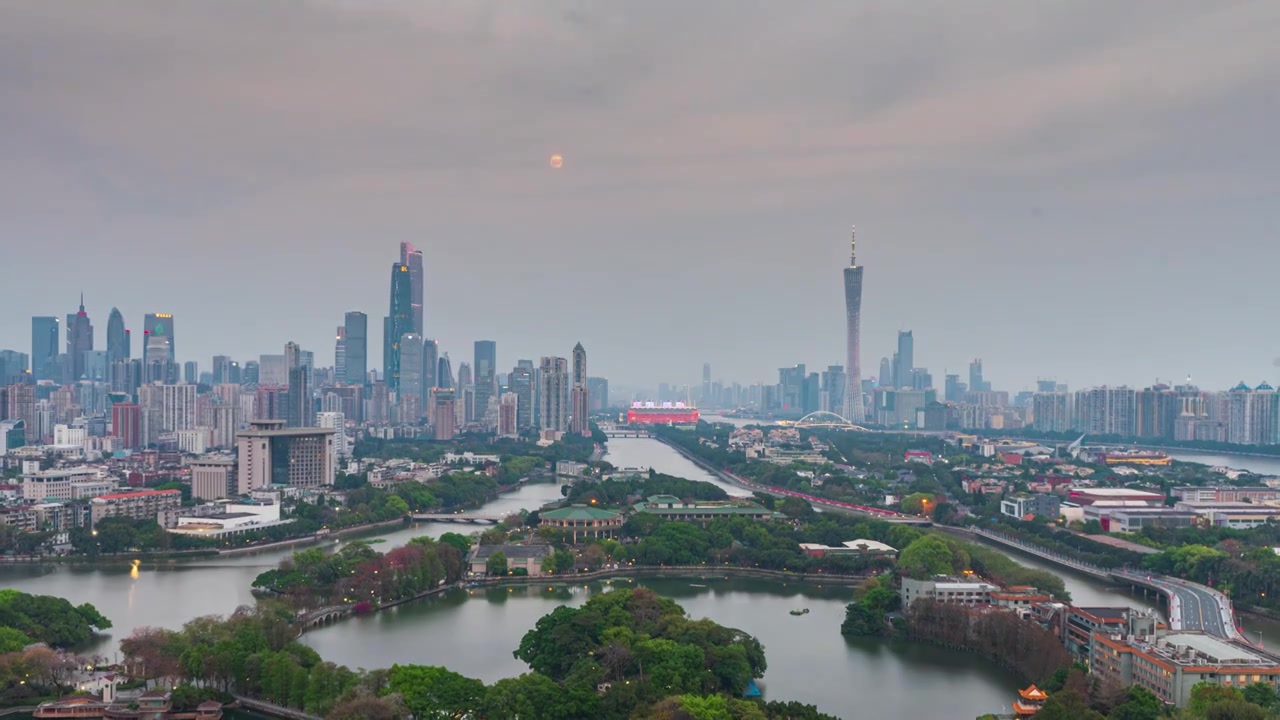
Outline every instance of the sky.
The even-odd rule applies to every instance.
[[[1077,387],[1186,379],[1208,388],[1280,380],[1275,281],[1280,255],[1280,2],[892,1],[776,3],[748,0],[557,2],[379,0],[0,2],[0,347],[30,352],[30,316],[73,313],[82,290],[102,348],[109,310],[119,306],[136,336],[145,312],[173,312],[179,361],[278,353],[292,339],[331,364],[335,329],[348,309],[370,315],[370,367],[379,367],[391,263],[406,240],[426,254],[426,329],[457,362],[469,359],[474,339],[496,339],[500,367],[585,345],[591,373],[628,386],[700,382],[703,362],[724,382],[777,382],[777,368],[803,362],[815,369],[844,362],[843,269],[853,224],[864,271],[863,375],[874,375],[901,328],[914,330],[917,366],[964,375],[976,356],[997,388],[1021,390],[1046,377]]]

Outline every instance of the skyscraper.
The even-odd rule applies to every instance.
[[[599,377],[588,377],[588,383],[589,403],[591,411],[603,411],[609,407],[609,401],[608,382],[607,378]]]
[[[539,380],[540,428],[563,432],[568,429],[569,377],[568,361],[561,357],[541,357]]]
[[[346,369],[345,326],[339,326],[336,328],[335,343],[334,382],[339,383],[346,383]]]
[[[403,241],[400,245],[400,264],[408,266],[410,278],[410,303],[412,310],[412,327],[411,331],[419,336],[424,336],[424,277],[423,256],[422,252],[415,249],[413,245]]]
[[[283,356],[288,390],[287,395],[285,418],[288,427],[311,427],[314,421],[314,409],[310,373],[308,366],[303,361],[303,354],[298,344],[291,341],[286,343]]]
[[[411,298],[411,278],[409,265],[400,263],[393,263],[391,272],[389,314],[384,319],[384,353],[383,360],[384,380],[390,390],[398,390],[400,373],[399,360],[399,341],[402,336],[413,332],[413,316]]]
[[[518,437],[518,421],[519,399],[515,392],[506,392],[501,395],[497,423],[497,433],[498,437],[511,438]]]
[[[109,316],[107,331],[107,362],[109,366],[120,360],[131,359],[131,345],[129,332],[125,327],[123,315],[118,309],[113,307]]]
[[[844,417],[851,422],[860,423],[866,420],[861,385],[860,356],[860,319],[862,296],[863,268],[856,264],[856,233],[851,229],[851,253],[850,266],[843,270],[846,306],[847,332],[846,385],[843,406],[846,412]]]
[[[983,377],[983,364],[981,359],[977,358],[972,361],[969,366],[969,374],[970,378],[969,387],[970,392],[989,392],[991,389],[990,384],[985,381]]]
[[[914,344],[912,331],[899,331],[897,342],[897,352],[895,356],[895,365],[893,369],[893,388],[900,389],[906,387],[911,387],[912,370],[914,369]]]
[[[489,340],[479,340],[474,343],[474,406],[471,418],[479,422],[486,422],[486,416],[491,398],[493,398],[496,390],[496,342]]]
[[[437,366],[437,387],[448,389],[456,388],[456,384],[453,376],[451,362],[447,351],[439,359]]]
[[[85,375],[85,353],[93,350],[93,328],[90,320],[86,313],[82,293],[78,313],[67,315],[67,342],[66,349],[71,370],[71,381],[77,381]]]
[[[356,311],[346,312],[344,322],[345,376],[339,379],[349,385],[366,385],[368,378],[368,366],[367,317],[365,313]]]
[[[55,317],[43,316],[34,316],[32,320],[32,337],[31,366],[34,381],[54,379],[59,352],[60,334],[59,320]]]
[[[416,412],[407,413],[416,417],[402,417],[404,422],[416,422],[423,406],[422,401],[425,391],[423,381],[423,367],[424,363],[422,355],[424,347],[423,339],[415,333],[406,333],[399,339],[399,350],[400,384],[397,393],[397,401],[401,406],[402,410],[407,407],[416,408]],[[409,402],[405,402],[409,398],[413,399]]]
[[[424,409],[429,408],[426,403],[431,389],[438,386],[437,378],[439,351],[437,342],[432,339],[424,339],[422,353],[423,393]]]
[[[699,403],[702,407],[710,407],[714,404],[711,391],[711,367],[709,363],[704,363],[702,370],[702,391]]]
[[[169,313],[147,313],[144,318],[144,342],[143,353],[144,365],[160,360],[168,362],[176,361],[176,352],[174,332],[174,316]]]
[[[532,363],[528,361],[521,361],[511,372],[509,384],[512,394],[516,395],[518,401],[516,422],[519,429],[523,430],[533,426],[533,400],[534,396]]]
[[[584,436],[590,434],[589,421],[589,396],[586,353],[580,341],[574,347],[572,353],[571,423],[570,431]]]

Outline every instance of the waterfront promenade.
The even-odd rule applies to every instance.
[[[1131,568],[1109,569],[1083,562],[1075,558],[1041,548],[1005,534],[979,528],[958,529],[971,535],[1013,548],[1097,579],[1152,589],[1167,599],[1170,629],[1178,630],[1201,631],[1224,639],[1248,642],[1238,629],[1232,604],[1229,598],[1214,589],[1192,582]]]

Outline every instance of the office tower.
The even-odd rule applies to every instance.
[[[187,464],[190,469],[191,494],[193,498],[212,502],[227,497],[231,489],[231,481],[235,468],[235,462],[229,458],[204,457],[190,459]]]
[[[0,350],[0,386],[22,383],[30,380],[27,373],[29,359],[27,354],[11,350]]]
[[[231,369],[234,362],[227,356],[219,355],[213,357],[212,363],[213,369],[213,385],[221,385],[229,383],[238,382],[238,379],[233,379]]]
[[[969,392],[991,392],[991,384],[983,379],[983,363],[981,359],[974,359],[969,366]]]
[[[497,437],[512,438],[518,437],[518,421],[519,399],[515,392],[506,392],[501,395],[497,423]]]
[[[346,312],[344,322],[345,375],[341,380],[349,385],[365,385],[368,381],[368,358],[367,317],[365,313],[356,311]]]
[[[437,342],[431,339],[424,339],[422,350],[422,376],[423,392],[422,396],[424,409],[429,409],[427,402],[431,389],[438,386],[437,375],[439,355]],[[425,413],[430,416],[430,412]]]
[[[276,355],[260,355],[258,363],[258,380],[257,384],[265,386],[282,386],[287,385],[288,377],[288,367],[286,356],[282,354]]]
[[[334,370],[335,382],[341,383],[345,383],[346,375],[345,336],[345,326],[337,326],[336,331],[335,354]]]
[[[458,413],[458,423],[460,427],[474,420],[473,410],[474,388],[470,364],[466,362],[460,362],[457,372],[456,396],[456,406]]]
[[[949,403],[956,403],[963,402],[967,388],[966,384],[959,382],[959,374],[947,374],[945,378],[944,400]]]
[[[448,389],[453,389],[457,387],[453,376],[449,354],[446,352],[439,358],[437,370],[437,383],[436,387]]]
[[[291,341],[285,344],[284,353],[283,355],[284,359],[285,370],[290,370],[301,366],[300,346],[296,343]]]
[[[156,361],[176,362],[176,351],[174,333],[174,319],[171,313],[149,313],[144,316],[144,340],[143,355],[144,363],[148,365]]]
[[[568,431],[569,397],[569,365],[567,359],[560,357],[542,357],[540,362],[539,377],[540,427],[545,430],[549,429],[559,432]]]
[[[854,423],[861,423],[865,417],[861,386],[860,355],[860,319],[862,296],[863,268],[856,264],[856,236],[851,228],[851,253],[850,266],[843,270],[847,320],[846,395],[843,405],[846,410],[845,418]]]
[[[259,385],[261,374],[260,361],[246,361],[241,373],[241,385],[254,386]]]
[[[95,382],[108,382],[110,378],[109,373],[110,372],[107,360],[107,351],[88,351],[84,353],[84,365],[83,374],[80,380],[87,380]]]
[[[198,384],[199,376],[198,363],[195,361],[188,361],[183,364],[183,382],[190,384]]]
[[[424,278],[423,255],[421,251],[416,250],[412,244],[407,242],[400,242],[400,264],[409,267],[410,285],[410,303],[412,310],[412,324],[410,329],[405,329],[405,333],[411,332],[424,337]]]
[[[438,388],[434,394],[434,402],[432,422],[432,437],[436,440],[449,440],[456,436],[456,421],[457,413],[455,396],[453,389]]]
[[[842,365],[832,365],[822,373],[821,384],[821,391],[825,402],[820,402],[820,408],[844,417],[844,411],[843,403],[845,399],[846,391],[845,385],[847,378]]]
[[[111,377],[110,382],[112,391],[132,395],[143,382],[144,368],[140,359],[129,359],[114,362],[110,369]]]
[[[400,373],[399,360],[399,341],[402,336],[413,332],[413,316],[411,298],[411,279],[409,266],[401,263],[393,263],[391,272],[389,313],[384,319],[384,358],[383,362],[384,380],[391,391],[399,390]]]
[[[821,384],[819,372],[811,372],[804,377],[802,386],[801,401],[800,409],[802,414],[807,414],[815,412],[820,409],[820,392]]]
[[[107,331],[107,362],[109,366],[120,360],[129,359],[131,355],[131,345],[129,332],[125,326],[123,315],[118,309],[113,307],[109,316]]]
[[[912,331],[901,331],[898,333],[897,350],[894,357],[893,380],[892,384],[895,389],[910,387],[911,371],[914,367],[914,344]]]
[[[90,320],[85,310],[82,293],[78,313],[67,315],[67,328],[66,351],[68,358],[70,377],[65,379],[75,382],[84,376],[85,362],[85,353],[93,349],[93,328]]]
[[[288,384],[287,388],[285,418],[287,427],[295,428],[312,427],[314,423],[314,406],[311,388],[305,366],[299,365],[288,370]]]
[[[590,435],[589,418],[589,390],[587,384],[587,358],[585,350],[579,341],[572,350],[572,379],[570,405],[571,420],[569,430],[573,433],[586,436]]]
[[[525,416],[529,423],[521,428],[528,427],[532,428],[540,426],[540,388],[539,370],[531,359],[519,359],[516,367],[527,370],[530,382],[528,409]]]
[[[31,368],[34,381],[54,379],[56,370],[57,359],[59,354],[60,330],[59,320],[55,317],[43,316],[34,316],[32,320],[32,337]]]
[[[411,404],[415,411],[401,418],[403,423],[416,423],[421,412],[425,389],[423,382],[423,359],[424,343],[422,337],[414,333],[406,333],[400,338],[398,345],[400,356],[398,362],[400,369],[400,385],[397,391],[397,401],[403,408]],[[405,402],[412,398],[411,402]]]
[[[524,361],[512,369],[509,382],[511,393],[517,397],[517,427],[522,430],[533,427],[533,370],[529,361]]]
[[[351,453],[347,441],[345,430],[345,417],[344,413],[336,411],[317,412],[316,421],[316,427],[334,430],[334,446],[337,457],[344,459],[350,457]]]
[[[921,390],[932,389],[933,385],[933,380],[931,375],[925,368],[913,368],[910,373],[908,386],[914,390]]]
[[[1055,380],[1041,380],[1037,379],[1037,392],[1045,393],[1046,392],[1050,393],[1058,391],[1058,387]]]
[[[807,373],[805,364],[798,364],[792,368],[779,368],[779,391],[782,409],[792,411],[802,411],[804,404],[804,384]]]
[[[607,378],[599,377],[588,377],[589,409],[593,412],[598,412],[603,411],[609,407],[609,397],[608,382]]]
[[[893,364],[889,357],[884,357],[880,362],[880,367],[879,374],[877,378],[877,385],[883,387],[892,387],[893,379]]]
[[[307,432],[284,428],[282,421],[263,420],[250,423],[250,429],[237,433],[238,493],[243,494],[275,484],[282,484],[294,487],[311,488],[334,485],[337,468],[334,429],[314,428]]]
[[[479,422],[486,422],[486,416],[491,398],[495,397],[496,387],[496,342],[489,340],[482,340],[474,342],[474,406],[472,412],[473,419]]]

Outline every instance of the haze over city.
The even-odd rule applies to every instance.
[[[1107,3],[815,3],[787,7],[721,2],[628,5],[468,3],[45,3],[27,2],[0,9],[0,237],[6,312],[0,315],[0,347],[26,348],[31,316],[73,313],[81,290],[101,338],[110,308],[119,307],[136,334],[144,312],[174,313],[183,345],[179,359],[252,358],[294,340],[331,365],[334,328],[349,309],[381,318],[387,305],[387,268],[404,240],[425,253],[425,334],[462,359],[477,339],[496,339],[499,367],[585,344],[595,371],[624,386],[698,382],[704,361],[725,381],[775,382],[779,366],[842,364],[845,340],[842,280],[849,225],[856,224],[863,267],[862,374],[871,377],[903,328],[914,331],[916,362],[939,378],[982,356],[989,380],[1011,390],[1033,387],[1037,376],[1081,386],[1192,379],[1208,389],[1277,379],[1269,290],[1276,262],[1280,154],[1274,141],[1278,8],[1273,2],[1167,3],[1128,7]],[[380,327],[371,331],[369,367],[381,367]]]

